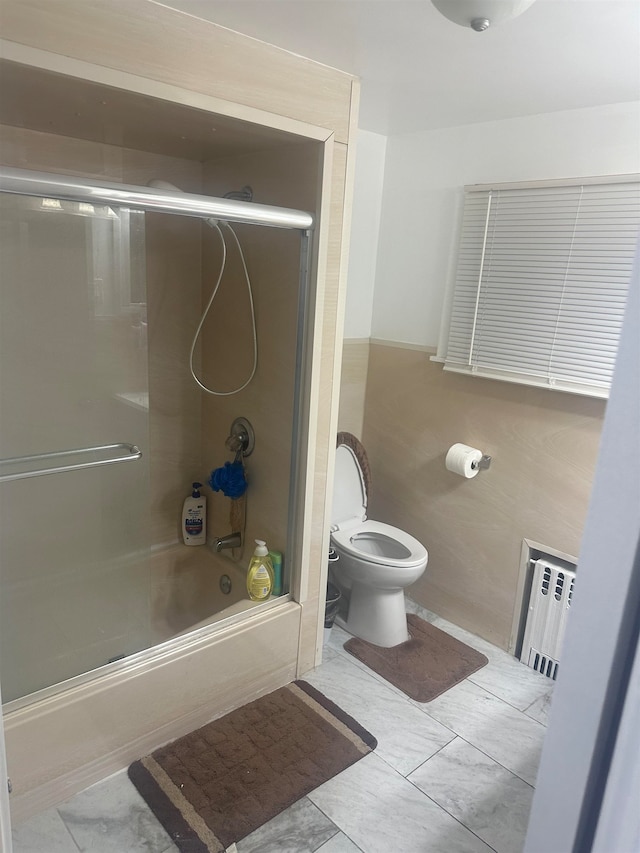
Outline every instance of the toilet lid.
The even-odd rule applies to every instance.
[[[362,521],[366,519],[367,498],[362,471],[355,455],[351,448],[345,445],[339,445],[336,451],[335,472],[331,520],[332,530],[336,530],[351,522]]]

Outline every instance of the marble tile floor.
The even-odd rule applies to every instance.
[[[551,698],[551,683],[496,647],[408,601],[407,608],[487,655],[489,664],[441,696],[423,705],[410,699],[342,649],[348,635],[334,625],[322,665],[304,678],[354,717],[378,739],[378,748],[237,844],[237,853],[445,853],[521,853]],[[72,799],[13,828],[14,853],[168,853],[177,849],[122,771],[76,795]]]

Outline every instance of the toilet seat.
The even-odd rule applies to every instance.
[[[349,446],[341,444],[337,447],[331,525],[331,539],[338,549],[364,562],[387,566],[391,568],[412,568],[427,562],[427,549],[410,534],[389,524],[373,520],[366,520],[367,496],[363,475],[355,453]]]
[[[427,549],[416,539],[406,532],[390,525],[373,520],[367,520],[349,524],[331,533],[331,540],[338,549],[363,561],[393,568],[413,568],[425,563],[427,559]]]

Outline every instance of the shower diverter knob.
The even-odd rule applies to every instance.
[[[228,448],[236,453],[241,452],[243,457],[249,456],[253,451],[255,444],[255,434],[252,426],[246,418],[242,417],[238,417],[233,422],[231,426],[230,433],[225,443]]]

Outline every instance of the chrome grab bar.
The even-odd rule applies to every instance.
[[[73,470],[96,467],[109,464],[136,460],[142,456],[141,450],[135,445],[124,443],[114,444],[45,453],[5,459],[0,459],[0,482],[16,480]],[[68,464],[59,464],[48,467],[37,467],[36,463],[48,460],[59,459],[63,463],[65,456]],[[85,458],[93,455],[98,458]]]

